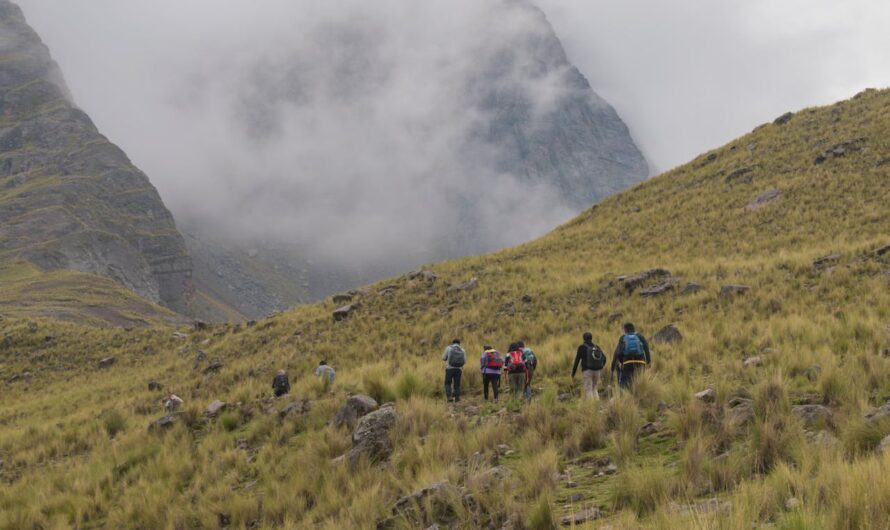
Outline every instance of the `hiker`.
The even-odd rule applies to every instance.
[[[515,398],[524,392],[524,388],[527,382],[527,377],[528,369],[523,359],[523,349],[517,342],[510,345],[505,364],[505,370],[507,373],[508,380],[511,391],[511,395]]]
[[[489,385],[493,390],[493,399],[496,404],[498,402],[500,378],[504,363],[497,351],[490,346],[486,345],[480,359],[480,363],[483,380],[483,390],[484,400],[488,401],[489,393]]]
[[[451,345],[446,348],[442,358],[445,363],[445,390],[447,401],[460,402],[462,369],[466,362],[466,352],[461,346],[459,339],[454,339]]]
[[[335,379],[335,371],[332,367],[328,365],[326,360],[321,360],[315,371],[315,376],[321,378],[323,385],[323,391],[327,392]]]
[[[531,400],[531,384],[537,365],[537,359],[535,354],[532,349],[526,348],[523,341],[519,341],[518,345],[522,350],[523,361],[527,368],[526,377],[526,381],[524,389],[524,393],[526,400]]]
[[[171,393],[163,400],[165,409],[167,413],[173,413],[177,411],[184,402],[180,397],[173,393]]]
[[[277,375],[273,378],[272,387],[276,398],[289,393],[290,386],[285,370],[281,369],[277,371]]]
[[[651,358],[648,343],[642,335],[636,332],[634,324],[628,322],[624,324],[623,329],[624,333],[620,338],[616,347],[611,367],[612,371],[618,371],[619,387],[626,389],[631,387],[636,371],[651,363]]]
[[[598,388],[600,382],[602,378],[602,371],[606,363],[606,357],[601,348],[592,341],[592,334],[586,331],[583,335],[583,343],[578,347],[573,365],[572,374],[572,378],[574,378],[579,364],[581,364],[584,393],[586,398],[599,399]]]

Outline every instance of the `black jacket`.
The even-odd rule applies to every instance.
[[[581,363],[582,371],[589,370],[594,370],[595,368],[591,366],[588,366],[587,353],[588,348],[593,348],[600,351],[603,355],[603,367],[606,363],[606,356],[599,346],[591,342],[585,342],[578,347],[572,370],[572,376],[574,377],[577,371],[579,365]]]
[[[624,334],[619,339],[619,340],[615,350],[611,367],[612,372],[620,368],[621,364],[625,361],[624,350],[625,345],[624,340]],[[647,341],[643,335],[639,333],[636,333],[642,344],[644,352],[645,362],[647,365],[651,363],[651,358],[649,346]]]
[[[289,382],[286,375],[276,375],[273,380],[272,385],[276,395],[278,396],[289,393],[290,388]]]

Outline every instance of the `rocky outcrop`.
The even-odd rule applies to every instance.
[[[782,196],[783,192],[779,189],[770,189],[760,194],[751,200],[745,207],[746,210],[756,210],[776,200]]]
[[[103,137],[85,113],[74,106],[60,71],[37,34],[27,24],[20,9],[7,0],[0,0],[0,187],[12,190],[0,196],[0,254],[29,261],[45,269],[70,269],[107,276],[147,298],[181,312],[188,312],[191,294],[191,261],[172,217],[146,176],[131,164],[124,152]]]
[[[373,463],[382,462],[388,460],[393,451],[393,447],[389,434],[397,419],[397,415],[392,405],[388,404],[381,408],[362,417],[358,422],[352,436],[353,446],[346,458],[350,466],[355,467],[364,458]]]
[[[682,341],[683,337],[678,328],[673,324],[669,324],[657,332],[652,338],[654,343],[663,343],[668,344]]]
[[[344,426],[350,429],[354,428],[359,419],[379,408],[377,401],[370,397],[365,395],[354,395],[349,397],[337,413],[331,423],[336,427]]]

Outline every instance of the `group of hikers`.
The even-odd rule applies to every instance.
[[[526,400],[531,400],[531,383],[539,362],[533,350],[525,346],[522,340],[511,344],[506,355],[502,358],[500,353],[489,345],[485,345],[480,360],[484,400],[489,400],[489,388],[491,388],[494,402],[498,401],[501,378],[506,377],[512,396],[517,397],[521,394]],[[630,388],[637,372],[652,361],[648,342],[642,334],[638,333],[633,323],[626,323],[614,352],[610,372],[617,372],[620,389]],[[580,364],[582,375],[584,397],[595,399],[599,398],[598,388],[602,379],[602,373],[607,363],[606,353],[593,341],[592,333],[586,331],[583,335],[583,343],[578,347],[574,361],[571,374],[574,379]],[[445,365],[445,393],[447,402],[459,402],[461,398],[461,383],[463,371],[467,361],[467,355],[459,339],[454,339],[444,352],[442,358]]]
[[[479,360],[483,386],[483,396],[486,402],[491,394],[495,403],[499,401],[501,378],[505,376],[512,396],[517,397],[521,395],[527,400],[531,400],[531,386],[538,363],[537,355],[520,340],[510,344],[504,357],[490,345],[485,345]],[[631,386],[636,373],[652,361],[648,343],[644,336],[636,331],[634,324],[626,322],[614,352],[610,372],[617,372],[619,387],[626,389]],[[607,363],[606,353],[593,341],[592,333],[586,332],[574,358],[571,375],[573,379],[580,365],[584,397],[599,400],[598,388],[603,378],[602,373]],[[467,362],[467,353],[461,345],[460,339],[454,339],[444,352],[442,359],[445,364],[444,388],[447,402],[457,402],[461,400],[463,370]],[[273,395],[277,398],[290,393],[290,384],[285,370],[279,370],[272,380]],[[326,392],[335,380],[335,370],[323,359],[313,373],[322,380]],[[162,400],[167,412],[175,412],[183,403],[183,399],[171,392]]]

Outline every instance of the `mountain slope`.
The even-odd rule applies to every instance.
[[[349,316],[335,321],[332,302],[307,306],[246,326],[219,326],[208,329],[108,331],[42,321],[37,332],[18,319],[3,319],[2,374],[8,389],[0,397],[0,476],[7,485],[0,502],[0,528],[91,527],[390,528],[446,527],[553,528],[564,515],[615,528],[885,528],[890,510],[890,454],[874,452],[890,434],[890,199],[890,91],[866,91],[847,102],[788,116],[602,203],[538,241],[489,255],[438,264],[427,274],[409,275],[369,287]],[[595,402],[581,401],[569,371],[581,333],[589,329],[608,353],[626,319],[634,322],[653,343],[653,364],[630,394]],[[540,358],[533,403],[482,404],[474,357],[486,343],[501,347],[522,337]],[[348,394],[361,392],[394,403],[395,421],[380,447],[393,450],[385,464],[359,459],[353,467],[337,459],[353,447],[352,431],[328,424]],[[470,352],[463,403],[454,407],[442,403],[440,350],[456,335]],[[187,399],[182,420],[165,433],[146,432],[146,424],[160,414],[159,392],[144,389],[154,379]],[[276,402],[266,398],[276,369],[289,370],[293,397]],[[339,371],[330,393],[310,373],[323,356]],[[218,418],[205,419],[201,411],[216,398],[231,404]],[[683,338],[669,343],[654,332],[671,323]],[[118,364],[99,373],[97,361],[115,354]],[[306,398],[311,406],[282,411],[291,401]],[[95,393],[112,397],[96,407]]]
[[[27,24],[19,8],[7,0],[0,0],[0,260],[7,262],[23,259],[49,270],[68,269],[107,276],[148,299],[180,312],[187,312],[191,293],[191,261],[172,217],[146,176],[132,165],[124,153],[99,133],[87,115],[72,104],[60,71],[36,33]]]

